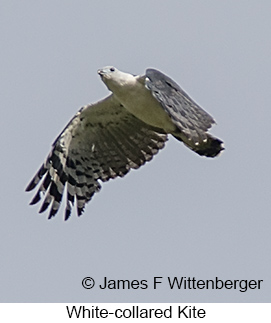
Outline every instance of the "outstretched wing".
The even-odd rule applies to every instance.
[[[99,181],[107,181],[118,176],[123,177],[132,168],[136,169],[152,158],[164,146],[168,136],[158,132],[129,113],[111,94],[110,96],[94,104],[83,107],[74,117],[55,141],[51,151],[43,164],[26,189],[28,191],[34,189],[38,183],[42,181],[37,193],[29,204],[36,204],[41,198],[41,193],[46,193],[40,211],[45,211],[51,205],[49,218],[55,215],[59,208],[64,190],[66,186],[67,201],[65,213],[65,221],[69,218],[74,201],[76,200],[78,217],[82,212],[86,204],[101,187]]]
[[[220,151],[224,149],[222,146],[222,141],[213,137],[207,133],[208,129],[215,123],[214,119],[206,112],[183,91],[177,83],[159,71],[152,69],[147,69],[145,77],[145,85],[152,93],[152,94],[162,106],[171,118],[172,122],[177,126],[178,130],[177,132],[172,134],[177,138],[182,141],[191,149],[201,155],[204,155],[208,157],[215,157]]]

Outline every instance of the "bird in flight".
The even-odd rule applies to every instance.
[[[111,65],[98,70],[99,75],[111,93],[101,101],[82,107],[71,120],[53,143],[51,151],[45,161],[27,187],[25,191],[31,191],[41,182],[37,192],[30,204],[36,204],[44,197],[39,213],[44,212],[50,205],[49,220],[58,212],[63,195],[66,194],[65,221],[70,217],[72,208],[76,204],[78,217],[83,213],[86,204],[101,187],[101,183],[117,177],[123,177],[132,169],[136,169],[152,159],[164,146],[169,133],[199,155],[209,157],[215,157],[224,149],[221,140],[214,137],[207,132],[215,122],[213,118],[188,96],[172,79],[155,69],[147,69],[145,75],[136,76],[131,74],[122,72]]]

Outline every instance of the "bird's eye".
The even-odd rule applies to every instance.
[[[115,68],[111,67],[113,68],[110,68],[110,71],[113,72],[115,71]]]

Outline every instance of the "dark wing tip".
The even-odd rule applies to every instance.
[[[78,217],[82,215],[84,211],[84,207],[77,207],[77,213]]]
[[[65,214],[64,220],[66,221],[70,218],[71,214],[71,210],[67,210],[66,209]]]
[[[34,189],[36,185],[33,179],[28,185],[25,190],[27,192],[28,192]]]
[[[39,202],[41,198],[40,193],[40,192],[39,190],[29,204],[32,205],[33,205]]]
[[[28,185],[25,190],[26,191],[30,191],[34,189],[37,185],[43,176],[47,171],[47,170],[44,164],[43,164],[38,171],[34,177]]]
[[[39,211],[39,213],[43,213],[48,207],[50,205],[50,201],[49,203],[45,201],[44,201]]]
[[[57,214],[58,209],[51,209],[49,214],[48,219],[50,219],[55,216],[56,212]]]

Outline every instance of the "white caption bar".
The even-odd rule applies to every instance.
[[[271,323],[271,308],[270,303],[250,303],[246,304],[242,303],[179,303],[115,303],[60,303],[56,304],[44,303],[17,303],[13,304],[9,303],[2,303],[0,306],[0,322],[20,322],[25,320],[29,323],[35,322],[69,322],[72,320],[88,319],[92,321],[116,321],[133,319],[156,320],[160,322],[175,320],[173,321],[188,319],[189,321],[206,322],[252,322]]]

